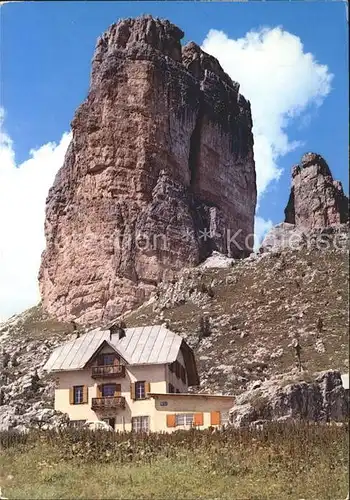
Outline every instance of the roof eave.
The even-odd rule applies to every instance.
[[[105,345],[107,345],[113,349],[113,351],[117,353],[123,361],[127,364],[129,364],[128,362],[118,350],[112,343],[105,339],[101,342],[101,343],[95,350],[94,352],[90,357],[85,363],[83,367],[80,369],[85,369],[87,366],[91,361]]]
[[[230,400],[234,401],[234,396],[226,395],[213,394],[193,393],[156,393],[150,392],[146,394],[148,395],[148,396],[156,398],[161,397],[192,397],[213,398],[218,398]]]

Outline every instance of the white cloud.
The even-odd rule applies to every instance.
[[[262,242],[264,237],[268,231],[272,228],[273,224],[271,220],[266,220],[259,216],[255,216],[254,235],[254,250],[258,250],[259,247]]]
[[[240,83],[240,92],[251,102],[253,119],[254,149],[257,173],[258,193],[260,197],[272,181],[279,178],[281,171],[278,165],[278,159],[299,146],[300,142],[289,140],[287,127],[309,110],[310,106],[319,106],[330,91],[333,76],[326,65],[319,64],[311,53],[305,53],[301,40],[296,36],[278,27],[248,32],[243,39],[232,40],[222,31],[210,30],[202,46],[204,50],[217,58],[226,72],[236,81]]]
[[[41,253],[45,245],[44,231],[45,207],[45,202],[48,191],[52,184],[56,173],[63,162],[65,153],[71,138],[71,133],[64,133],[59,144],[51,143],[46,144],[35,150],[30,150],[29,159],[16,166],[13,144],[10,138],[5,132],[1,131],[0,135],[0,320],[35,304],[40,300],[37,281],[38,270],[40,263]],[[4,111],[0,109],[0,130],[2,130]]]

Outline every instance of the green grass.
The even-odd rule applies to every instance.
[[[29,340],[35,340],[60,338],[64,339],[68,334],[73,332],[73,328],[71,324],[72,323],[59,321],[54,318],[49,317],[42,309],[41,304],[30,309],[26,315],[21,328],[25,331],[28,336]]]
[[[160,434],[139,437],[131,434],[88,433],[79,431],[65,431],[60,434],[40,432],[24,438],[22,443],[0,434],[0,484],[4,495],[10,499],[70,499],[74,498],[105,499],[266,499],[302,499],[328,500],[345,499],[348,489],[348,427],[312,425],[274,425],[262,431],[234,430],[212,433],[206,431],[178,432],[172,435]]]

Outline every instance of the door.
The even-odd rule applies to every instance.
[[[112,427],[115,431],[115,425],[116,421],[115,417],[111,417],[107,418],[103,418],[102,420]]]
[[[116,420],[114,417],[112,418],[107,419],[110,421],[108,422],[111,427],[115,430],[115,426]]]

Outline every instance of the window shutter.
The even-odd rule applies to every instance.
[[[167,427],[176,427],[176,415],[174,414],[168,414],[166,417]]]
[[[195,413],[194,416],[194,425],[197,426],[203,426],[203,413]]]
[[[72,386],[69,390],[69,402],[70,404],[74,404],[74,389]]]
[[[82,403],[86,404],[87,402],[88,404],[88,386],[85,386],[84,384],[83,389],[83,399]]]
[[[115,390],[114,397],[120,397],[121,395],[121,384],[116,384]]]
[[[148,393],[150,392],[150,384],[149,382],[145,382],[145,396],[148,397],[147,394]]]
[[[220,425],[221,421],[221,415],[219,411],[212,411],[211,414],[211,425]]]
[[[102,396],[102,389],[101,385],[97,385],[97,398],[101,398]]]
[[[131,383],[130,385],[130,389],[131,399],[134,400],[136,399],[135,394],[135,383]]]

